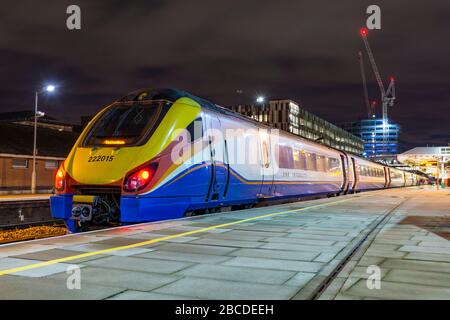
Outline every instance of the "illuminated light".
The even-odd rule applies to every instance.
[[[103,144],[110,145],[124,145],[125,143],[125,141],[123,140],[105,140],[104,139]]]
[[[266,99],[262,96],[258,96],[256,100],[257,103],[263,103],[265,100]]]
[[[65,187],[65,173],[63,169],[61,168],[59,168],[55,176],[55,189],[58,191],[63,191]]]
[[[55,91],[56,87],[53,85],[47,85],[45,89],[47,92],[51,92]]]
[[[395,79],[392,75],[390,78],[390,81],[395,81]]]
[[[360,33],[362,37],[366,37],[368,33],[368,29],[366,28],[361,28],[360,31]]]
[[[128,192],[135,192],[144,189],[152,179],[157,169],[158,165],[157,163],[152,163],[147,166],[139,170],[134,171],[125,178],[123,186],[123,189]]]
[[[147,180],[149,178],[150,174],[147,170],[143,170],[145,171],[142,171],[140,175],[142,179]]]

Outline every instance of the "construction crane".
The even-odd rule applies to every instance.
[[[365,72],[364,63],[362,53],[360,50],[358,53],[358,55],[360,66],[361,74],[363,85],[364,96],[367,112],[369,118],[372,118],[375,113],[369,101],[367,85],[366,77]]]
[[[376,80],[380,90],[381,95],[382,111],[383,123],[386,124],[388,123],[388,112],[387,108],[394,106],[395,94],[395,81],[394,77],[390,77],[390,82],[386,91],[383,83],[371,49],[367,37],[369,31],[365,28],[361,28],[360,33],[366,49]],[[363,73],[362,55],[360,52],[360,62]],[[365,82],[365,73],[363,77],[363,82]],[[365,84],[365,91],[367,91],[367,88]],[[368,96],[366,100],[368,104]],[[367,108],[370,109],[370,107]]]

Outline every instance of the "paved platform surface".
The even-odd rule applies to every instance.
[[[353,195],[230,212],[159,223],[152,223],[0,246],[0,299],[309,299],[319,292],[318,299],[450,299],[450,189],[438,190],[432,188],[410,188],[370,192]],[[367,280],[372,274],[367,271],[369,266],[380,268],[380,289],[368,289]],[[332,279],[324,290],[318,291],[326,279]],[[76,286],[79,274],[81,289],[68,289]],[[328,277],[337,269],[336,278]],[[348,263],[342,265],[344,257]]]
[[[9,195],[0,195],[0,202],[7,202],[26,201],[47,200],[49,200],[51,194],[13,194]]]

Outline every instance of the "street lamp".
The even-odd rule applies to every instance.
[[[257,103],[263,103],[265,100],[266,99],[262,96],[258,96],[256,100]]]
[[[45,115],[45,113],[38,111],[38,97],[40,93],[50,92],[48,93],[54,92],[56,88],[55,86],[50,84],[45,87],[41,90],[35,92],[35,102],[34,123],[34,133],[33,154],[32,176],[31,187],[31,192],[32,194],[36,193],[36,156],[37,128],[37,119]]]

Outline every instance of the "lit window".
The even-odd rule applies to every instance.
[[[45,162],[45,169],[52,169],[50,170],[57,169],[59,165],[59,164],[57,160],[48,160],[46,161]]]
[[[25,169],[28,168],[28,160],[26,159],[12,159],[12,167],[15,168],[21,168]]]

